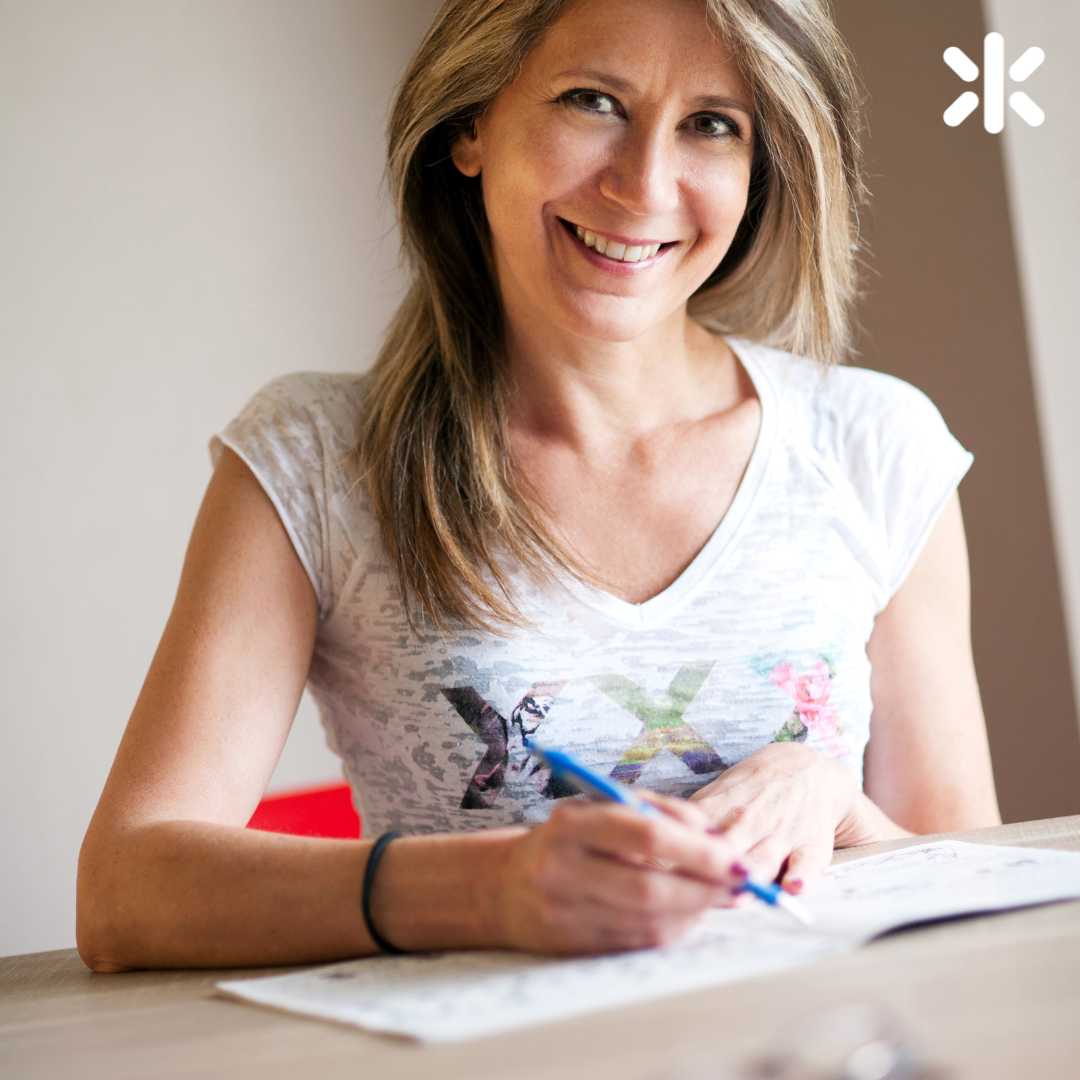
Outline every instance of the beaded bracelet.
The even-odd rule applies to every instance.
[[[372,889],[378,864],[386,848],[392,840],[399,836],[397,832],[390,831],[381,835],[374,844],[369,854],[364,873],[362,891],[362,912],[368,933],[373,941],[384,953],[402,955],[407,951],[400,949],[386,940],[376,929],[372,919],[370,906]]]

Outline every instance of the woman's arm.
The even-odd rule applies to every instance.
[[[75,933],[79,954],[93,971],[112,972],[136,968],[277,965],[331,961],[375,952],[360,912],[360,890],[370,842],[268,834],[244,828],[282,751],[309,670],[316,634],[317,598],[272,504],[241,459],[229,451],[219,461],[194,527],[175,604],[79,853]],[[403,837],[391,844],[380,866],[372,900],[375,926],[401,949],[507,947],[547,952],[593,952],[662,944],[687,928],[734,885],[730,864],[742,853],[707,833],[708,817],[676,800],[659,800],[670,811],[654,819],[619,807],[562,800],[542,826],[495,829],[476,834]],[[668,864],[671,872],[648,865],[648,859]]]
[[[113,973],[136,969],[249,967],[330,962],[378,952],[365,927],[360,906],[362,877],[372,842],[283,835],[198,820],[169,820],[143,824],[112,838],[109,852],[102,838],[82,852],[80,905],[97,911],[92,932],[81,922],[77,940],[80,957],[92,971]],[[400,947],[436,942],[444,948],[484,948],[496,944],[493,892],[483,887],[496,876],[519,829],[509,828],[459,836],[405,837],[391,845],[377,878],[375,922],[379,930]],[[398,926],[403,917],[408,933]]]
[[[844,843],[860,843],[897,836],[890,826],[898,825],[917,834],[991,826],[1001,822],[994,785],[988,741],[971,647],[969,562],[959,497],[954,491],[915,566],[877,619],[867,650],[872,666],[871,690],[873,705],[870,741],[865,755],[864,798],[859,800],[854,818],[842,839]]]

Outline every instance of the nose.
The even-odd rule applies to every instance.
[[[681,166],[675,141],[658,125],[629,131],[613,146],[613,156],[603,173],[600,186],[601,193],[624,209],[628,214],[658,220],[676,210],[678,205]]]

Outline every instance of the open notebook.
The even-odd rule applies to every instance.
[[[610,1007],[648,1000],[805,964],[821,956],[852,949],[888,931],[918,923],[1080,897],[1080,853],[941,840],[850,861],[832,867],[823,882],[803,901],[817,919],[813,929],[801,928],[780,912],[761,904],[710,911],[692,933],[672,946],[597,957],[563,959],[504,952],[453,952],[362,958],[280,975],[215,983],[217,993],[257,1004],[428,1042],[453,1041],[488,1035]]]

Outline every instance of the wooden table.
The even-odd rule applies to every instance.
[[[497,1076],[536,1080],[668,1080],[737,1078],[747,1060],[759,1058],[792,1026],[842,1003],[871,1001],[885,1007],[944,1077],[993,1078],[1080,1078],[1080,901],[947,923],[910,931],[800,969],[460,1044],[423,1046],[215,996],[211,984],[222,979],[275,974],[291,968],[91,973],[72,949],[0,958],[0,1078],[192,1078],[391,1078],[401,1080]],[[1080,850],[1080,815],[951,835],[964,840]],[[922,837],[838,853],[837,860],[925,841]]]

